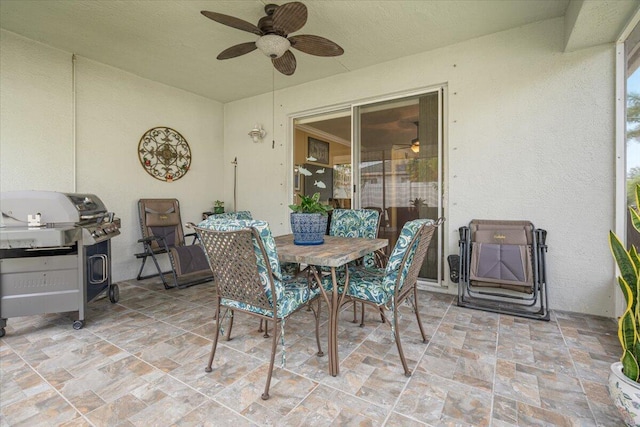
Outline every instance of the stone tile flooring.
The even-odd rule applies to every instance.
[[[605,390],[610,364],[618,359],[619,348],[614,320],[554,311],[550,323],[456,307],[454,295],[420,292],[421,317],[430,342],[422,343],[413,312],[403,306],[402,329],[403,344],[413,376],[405,378],[389,327],[381,324],[375,311],[368,308],[365,328],[351,322],[351,305],[344,307],[339,328],[340,375],[329,377],[327,356],[317,358],[312,313],[302,309],[287,322],[285,330],[286,367],[278,354],[268,401],[261,400],[272,342],[257,331],[257,319],[237,314],[231,341],[220,340],[212,373],[204,373],[212,341],[214,297],[211,282],[180,290],[165,290],[155,280],[122,282],[117,305],[103,297],[89,304],[85,328],[75,331],[71,326],[75,313],[55,314],[9,319],[5,337],[0,340],[0,426],[170,426],[356,426],[618,426],[622,424]],[[320,337],[326,353],[326,305]]]

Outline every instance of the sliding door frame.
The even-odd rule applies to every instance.
[[[397,101],[407,98],[416,98],[436,92],[438,93],[438,157],[438,217],[445,215],[446,199],[448,183],[444,183],[446,163],[443,158],[446,140],[444,123],[446,123],[446,106],[447,84],[442,84],[427,88],[364,100],[359,102],[354,102],[351,106],[351,127],[352,179],[352,201],[354,208],[361,208],[360,189],[361,178],[359,165],[361,160],[360,121],[359,109],[374,104]],[[437,274],[435,282],[430,280],[418,279],[418,288],[439,287],[447,288],[447,282],[444,278],[444,248],[448,246],[447,236],[444,232],[445,226],[438,227],[437,264]]]
[[[359,119],[355,113],[357,108],[381,102],[397,100],[409,97],[417,97],[438,91],[438,112],[440,119],[438,123],[438,191],[440,196],[438,202],[438,209],[439,215],[444,216],[448,208],[448,182],[444,181],[448,174],[448,166],[443,154],[447,152],[448,138],[448,128],[443,124],[448,123],[448,86],[445,82],[437,85],[406,91],[365,98],[351,102],[342,103],[296,112],[288,115],[289,138],[291,149],[288,158],[288,170],[292,171],[287,180],[288,192],[290,201],[294,201],[294,180],[293,176],[294,159],[295,122],[300,119],[307,119],[314,116],[330,115],[335,112],[349,110],[351,117],[351,164],[356,165],[360,163]],[[448,247],[448,233],[444,232],[446,225],[438,228],[437,279],[435,282],[420,279],[417,286],[422,289],[429,288],[447,289],[448,281],[444,279],[444,249]],[[360,183],[360,169],[352,166],[352,183],[351,192],[352,208],[361,208],[360,194],[358,187]]]

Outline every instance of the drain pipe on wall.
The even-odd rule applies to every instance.
[[[234,161],[230,162],[234,165],[234,178],[233,197],[233,211],[236,212],[237,210],[237,161],[237,157],[235,157]]]
[[[73,160],[72,170],[73,176],[73,188],[72,192],[75,193],[77,192],[77,138],[76,111],[76,55],[72,53],[72,122],[72,146],[73,150],[72,154]]]

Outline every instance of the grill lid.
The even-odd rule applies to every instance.
[[[103,217],[107,212],[105,205],[98,197],[92,194],[70,193],[64,193],[49,191],[11,191],[0,193],[0,207],[2,211],[2,221],[4,226],[22,226],[27,225],[29,216],[33,217],[40,213],[40,224],[49,226],[63,224],[75,224],[80,222]]]

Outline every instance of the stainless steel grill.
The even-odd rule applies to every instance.
[[[0,193],[0,208],[3,212],[0,228],[0,336],[4,336],[7,318],[47,313],[78,311],[78,319],[73,324],[74,329],[83,328],[86,304],[107,290],[111,302],[116,303],[119,297],[118,285],[111,283],[111,256],[110,239],[120,234],[120,220],[107,210],[102,201],[92,194],[64,193],[45,191],[17,191]]]

